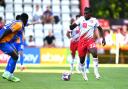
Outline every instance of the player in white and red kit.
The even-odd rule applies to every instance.
[[[74,27],[74,30],[68,30],[67,33],[67,37],[70,38],[71,38],[70,44],[70,48],[72,59],[70,61],[70,72],[72,75],[74,68],[74,63],[76,52],[78,47],[78,43],[80,34],[80,29],[78,25],[75,29]],[[86,60],[86,65],[88,65],[84,68],[86,68],[86,73],[89,73],[89,67],[90,61],[90,57],[88,54]],[[77,67],[76,65],[76,69],[78,73],[80,72],[79,67],[78,65]],[[73,20],[72,18],[70,23],[73,24],[75,22],[74,18]],[[76,15],[76,21],[80,16],[81,15]],[[79,61],[78,59],[77,64],[79,65]]]
[[[70,44],[70,48],[72,59],[70,61],[70,72],[72,75],[74,67],[74,62],[77,49],[78,45],[79,38],[80,32],[80,30],[78,26],[75,28],[73,29],[75,30],[68,30],[66,35],[67,35],[68,38],[71,38]],[[73,24],[75,20],[73,19],[72,18],[70,23]],[[78,19],[80,16],[81,15],[76,15],[76,19]]]
[[[87,7],[85,7],[84,12],[84,16],[82,16],[77,20],[76,20],[74,24],[70,25],[70,29],[72,30],[76,27],[79,26],[80,30],[80,36],[78,46],[78,52],[80,59],[80,67],[84,80],[88,80],[88,78],[85,71],[84,65],[85,57],[87,52],[91,53],[93,57],[94,69],[94,73],[96,77],[96,79],[99,79],[100,77],[100,75],[98,71],[98,61],[97,50],[94,38],[93,39],[94,33],[94,32],[96,29],[97,28],[98,28],[103,39],[102,42],[103,45],[107,44],[106,43],[103,35],[103,31],[99,24],[97,19],[93,17],[91,17],[91,8]]]

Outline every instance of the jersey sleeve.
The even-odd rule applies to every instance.
[[[81,17],[79,18],[75,21],[76,24],[79,25],[82,19],[82,17]]]
[[[72,30],[68,29],[67,32],[72,32]]]
[[[13,32],[18,31],[22,29],[22,23],[21,22],[17,22],[13,24],[12,23],[11,29]]]

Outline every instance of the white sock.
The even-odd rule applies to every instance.
[[[77,60],[76,70],[79,74],[81,70],[80,67],[80,59],[77,59]]]
[[[74,60],[76,59],[72,59],[70,63],[70,71],[73,71],[74,67]]]
[[[8,78],[10,78],[12,74],[13,73],[8,72],[10,71],[6,71],[2,74],[8,76]]]
[[[81,71],[81,72],[84,78],[84,80],[88,80],[87,73],[86,75],[85,68],[85,64],[81,64],[80,62],[80,66],[79,64]]]
[[[4,74],[10,75],[12,74],[8,71],[5,71]]]
[[[93,58],[94,69],[94,73],[97,77],[98,74],[99,77],[98,66],[98,58]]]
[[[79,64],[81,72],[84,74],[85,72],[85,64],[80,64],[82,63]]]
[[[87,66],[87,61],[86,63],[87,59],[87,55],[86,54],[85,61],[85,65],[84,63],[85,70],[86,72]]]

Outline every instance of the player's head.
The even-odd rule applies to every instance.
[[[0,22],[3,20],[1,16],[0,18]]]
[[[90,19],[92,11],[90,7],[85,7],[84,10],[84,15],[86,19]]]
[[[70,20],[70,24],[73,24],[75,20],[73,18]]]
[[[22,21],[25,27],[27,25],[28,19],[28,14],[26,13],[22,13],[20,16],[20,18]]]
[[[21,15],[17,15],[16,18],[16,20],[20,20],[21,19]]]
[[[81,15],[76,15],[76,21],[80,16]]]

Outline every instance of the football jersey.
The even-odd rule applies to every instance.
[[[71,40],[74,41],[78,41],[79,40],[80,32],[79,26],[75,27],[77,28],[73,28],[75,29],[71,31]]]
[[[19,20],[14,20],[16,21],[11,21],[13,22],[6,24],[0,31],[0,33],[1,35],[4,30],[11,30],[12,32],[5,36],[0,40],[0,43],[3,43],[8,42],[12,39],[14,38],[18,31],[22,31],[22,28],[24,28],[23,23]]]
[[[16,35],[13,37],[12,41],[15,41],[17,43],[22,43],[24,38],[24,35],[22,31],[24,30],[19,30],[21,31],[18,31]]]
[[[96,18],[92,17],[88,20],[86,20],[84,16],[82,16],[74,22],[78,25],[79,25],[80,29],[80,38],[91,39],[92,39],[94,34],[94,30],[99,26],[98,20]]]

